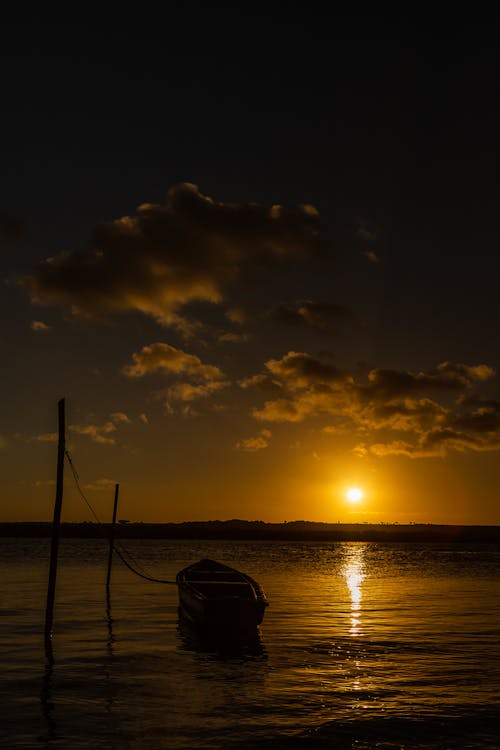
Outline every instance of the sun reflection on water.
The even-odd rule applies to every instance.
[[[352,550],[344,567],[343,572],[349,591],[351,599],[350,616],[350,635],[355,637],[361,634],[362,593],[362,583],[365,577],[363,570],[364,568],[363,558],[364,554],[364,547],[359,547]]]

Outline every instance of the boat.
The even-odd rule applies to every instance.
[[[180,612],[189,620],[205,629],[235,632],[255,630],[262,622],[268,602],[260,584],[248,575],[214,560],[204,558],[178,572],[175,579],[178,587]]]

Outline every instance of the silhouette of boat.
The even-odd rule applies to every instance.
[[[248,575],[221,563],[205,558],[185,568],[177,573],[176,579],[181,613],[196,625],[209,630],[240,632],[255,629],[261,624],[268,602],[260,585]]]

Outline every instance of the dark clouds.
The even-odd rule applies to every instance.
[[[304,300],[291,305],[282,305],[275,308],[269,313],[269,319],[292,326],[297,325],[306,326],[322,333],[335,333],[339,327],[348,325],[352,326],[358,323],[356,315],[346,307],[334,303],[318,302],[310,300]]]
[[[375,394],[379,397],[392,399],[411,395],[415,393],[423,393],[431,391],[459,391],[469,388],[475,380],[485,380],[491,378],[494,373],[492,369],[486,365],[481,365],[472,367],[467,365],[446,362],[441,364],[433,371],[414,373],[385,369],[373,369],[368,376],[370,386],[364,390],[370,399]]]
[[[424,456],[444,455],[450,450],[497,450],[500,444],[500,403],[464,397],[472,388],[493,377],[494,371],[487,365],[470,366],[463,364],[446,362],[429,371],[415,373],[377,368],[369,372],[367,382],[359,382],[352,376],[305,353],[290,352],[281,359],[266,362],[266,372],[242,381],[242,387],[258,386],[273,389],[273,398],[253,410],[253,417],[262,422],[301,422],[309,418],[321,417],[333,421],[322,428],[326,434],[335,434],[350,429],[354,439],[363,440],[352,447],[357,454]]]
[[[170,188],[165,205],[142,204],[135,214],[95,227],[88,251],[63,253],[39,263],[32,274],[19,280],[35,303],[72,308],[73,314],[97,318],[118,311],[141,312],[189,337],[202,331],[205,323],[185,316],[185,307],[193,302],[226,303],[225,315],[235,326],[249,322],[244,306],[231,299],[232,288],[263,271],[267,273],[317,257],[320,243],[317,211],[309,205],[290,207],[218,202],[200,193],[196,186],[187,182]],[[251,393],[254,387],[267,394],[263,404],[256,400],[250,414],[261,423],[301,423],[307,419],[322,418],[322,433],[333,435],[351,430],[353,449],[357,454],[423,456],[445,455],[449,450],[490,450],[500,448],[500,405],[471,397],[472,390],[495,374],[487,364],[472,365],[443,362],[432,370],[414,372],[385,368],[372,369],[363,381],[310,353],[290,350],[284,357],[267,359],[264,372],[239,378],[239,385]],[[167,413],[195,414],[193,404],[222,397],[233,381],[218,364],[208,364],[194,354],[159,341],[132,354],[132,363],[121,369],[126,376],[137,379],[157,373],[166,379],[166,385],[157,393]],[[334,302],[303,299],[292,304],[275,306],[265,319],[326,334],[335,333],[339,327],[359,325],[354,312]],[[101,426],[85,425],[79,430],[97,442],[113,444],[116,421],[110,420]],[[220,343],[259,346],[256,337],[248,333],[220,331],[213,338]],[[235,446],[242,451],[260,451],[269,445],[270,432],[264,427],[257,436],[240,440]],[[378,235],[366,225],[358,225],[358,242],[374,245]],[[33,330],[49,330],[45,323],[34,321]]]
[[[40,262],[32,274],[21,279],[33,302],[39,304],[70,307],[74,315],[97,317],[116,311],[139,311],[153,317],[162,324],[175,327],[186,335],[192,335],[199,325],[181,316],[178,311],[188,303],[196,301],[221,303],[229,287],[244,276],[246,272],[309,258],[319,242],[316,229],[317,211],[307,204],[294,207],[273,206],[267,209],[257,204],[241,205],[217,202],[199,192],[197,186],[185,183],[169,189],[166,205],[144,204],[138,207],[136,215],[123,217],[113,222],[97,226],[93,233],[90,250],[64,253]]]

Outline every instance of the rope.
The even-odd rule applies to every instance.
[[[100,520],[80,487],[78,474],[75,468],[71,457],[68,450],[66,450],[65,453],[72,471],[76,486],[78,491],[90,510],[98,524],[99,528],[102,534],[102,525]]]
[[[120,558],[127,568],[140,577],[150,581],[165,584],[176,585],[176,581],[167,580],[163,579],[159,579],[148,575],[142,574],[138,571],[133,568],[124,558],[121,553],[118,549],[114,548],[114,551],[117,555]]]
[[[176,581],[156,578],[148,574],[143,567],[125,547],[121,543],[114,541],[113,547],[113,551],[130,571],[142,578],[153,582],[171,585],[176,585]],[[69,452],[66,449],[65,454],[68,460],[77,489],[83,499],[97,522],[99,530],[102,536],[107,539],[107,535],[104,532],[102,523],[84,493],[79,482],[79,477]],[[135,563],[135,567],[125,559],[124,555],[126,555]],[[142,568],[142,572],[136,568]]]

